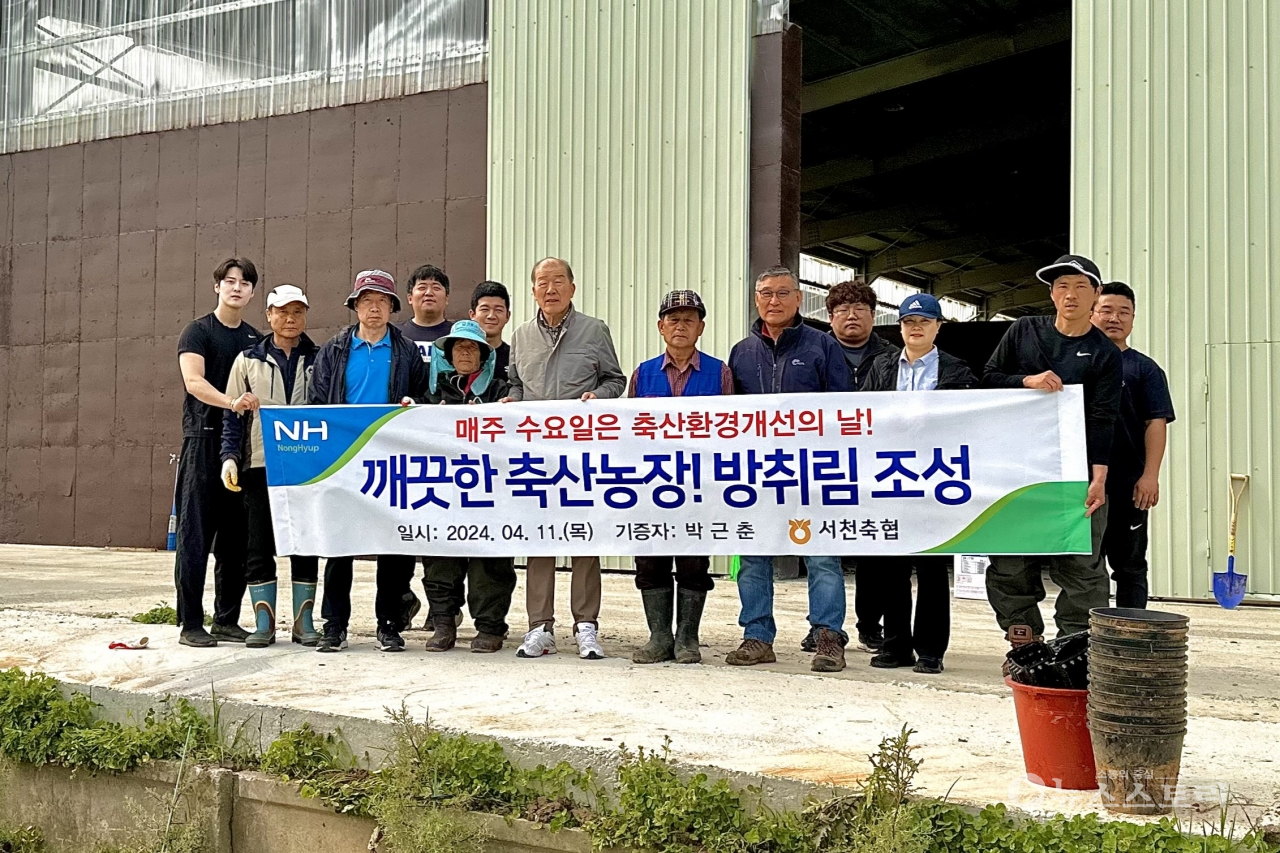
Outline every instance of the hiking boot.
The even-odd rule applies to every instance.
[[[855,647],[860,650],[874,655],[882,651],[884,646],[885,641],[883,635],[879,633],[871,634],[866,634],[862,632],[858,632],[858,639]]]
[[[914,672],[924,674],[941,674],[944,670],[942,659],[921,656],[913,669]]]
[[[739,647],[729,653],[726,657],[726,664],[737,666],[747,666],[765,663],[776,663],[776,658],[772,644],[758,640],[748,638],[743,640]]]
[[[390,625],[386,625],[378,627],[377,634],[377,638],[379,650],[386,652],[403,652],[405,649],[405,643],[399,631],[394,627]]]
[[[229,642],[244,643],[250,635],[250,632],[244,629],[237,624],[229,625],[221,625],[214,623],[210,628],[209,633],[218,640]]]
[[[434,632],[431,638],[426,642],[426,650],[430,652],[446,652],[455,647],[457,636],[457,628],[453,616],[438,616],[433,619]]]
[[[591,623],[582,623],[577,626],[575,637],[578,647],[579,658],[586,660],[600,660],[606,657],[598,638],[598,627]]]
[[[675,656],[675,642],[672,630],[672,624],[675,594],[674,587],[664,589],[649,589],[641,591],[644,610],[650,634],[647,644],[632,653],[632,662],[638,664],[649,664],[673,660]]]
[[[183,629],[180,634],[179,644],[195,648],[209,648],[216,647],[218,643],[217,639],[202,627],[190,629]]]
[[[517,656],[523,658],[536,658],[557,653],[554,633],[544,625],[538,625],[527,633],[517,651]]]
[[[707,595],[706,591],[696,591],[681,589],[677,590],[677,612],[676,617],[677,625],[675,641],[675,659],[677,664],[692,664],[701,663],[699,631],[701,619]]]
[[[872,667],[879,668],[890,668],[913,667],[917,663],[914,654],[910,653],[906,656],[902,656],[886,651],[882,651],[872,657],[870,663]]]
[[[845,640],[841,634],[827,628],[820,628],[818,634],[816,652],[811,664],[811,670],[815,672],[839,672],[845,668]]]
[[[348,647],[347,633],[345,629],[328,626],[327,625],[316,646],[316,651],[324,653],[334,653],[342,651]]]
[[[484,632],[478,632],[471,642],[470,647],[471,652],[476,653],[493,653],[501,650],[505,639],[501,636]]]

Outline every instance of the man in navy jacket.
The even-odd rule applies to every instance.
[[[766,394],[852,391],[852,377],[843,351],[834,338],[804,324],[799,312],[803,299],[796,276],[789,269],[780,266],[768,269],[756,279],[755,296],[759,318],[753,325],[751,334],[732,348],[729,361],[737,394]],[[811,669],[820,672],[834,672],[844,669],[844,648],[849,638],[842,628],[845,616],[845,584],[839,556],[808,556],[809,620],[816,633],[817,646]],[[726,659],[731,666],[774,662],[773,641],[777,632],[773,612],[773,557],[743,555],[737,584],[742,605],[739,622],[744,629],[744,641]]]

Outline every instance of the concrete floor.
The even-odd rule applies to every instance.
[[[972,803],[1003,802],[1036,812],[1093,810],[1093,794],[1045,790],[1026,783],[1011,699],[999,673],[1005,645],[985,601],[954,601],[952,643],[942,676],[869,668],[867,655],[850,649],[845,673],[815,676],[798,644],[806,630],[804,581],[777,585],[778,664],[750,669],[727,667],[722,658],[738,643],[737,598],[732,582],[722,581],[710,596],[703,628],[704,666],[635,666],[628,656],[647,636],[640,599],[629,576],[605,575],[601,629],[608,660],[580,661],[564,624],[559,627],[560,655],[532,661],[515,658],[513,645],[497,655],[427,654],[422,631],[408,633],[409,652],[393,656],[376,651],[372,638],[372,565],[358,562],[352,647],[340,655],[321,655],[285,643],[260,651],[226,644],[210,651],[180,647],[175,627],[133,625],[127,616],[172,599],[172,556],[166,553],[0,545],[0,665],[35,668],[63,679],[126,690],[208,696],[211,688],[230,699],[377,719],[401,703],[451,729],[564,746],[611,749],[620,744],[658,746],[669,736],[674,757],[701,764],[836,785],[857,782],[879,740],[909,724],[924,761],[918,782],[924,792]],[[1261,808],[1274,801],[1280,782],[1280,611],[1253,607],[1230,612],[1208,605],[1157,605],[1191,616],[1190,719],[1183,760],[1183,780],[1192,784],[1190,801],[1209,811],[1222,789]],[[107,651],[109,640],[149,633],[152,648],[141,652]],[[521,572],[512,619],[514,638],[523,631],[523,579]],[[569,598],[566,574],[557,593],[562,614]]]

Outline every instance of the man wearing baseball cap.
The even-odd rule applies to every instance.
[[[318,351],[308,400],[312,405],[413,403],[427,398],[430,369],[415,344],[389,323],[392,314],[401,309],[392,276],[380,269],[359,272],[345,306],[355,311],[359,322],[338,333]],[[378,646],[382,651],[399,652],[405,648],[400,632],[412,617],[412,605],[418,601],[409,588],[415,562],[411,555],[384,555],[377,557],[377,594],[375,604]],[[347,646],[347,631],[351,612],[352,558],[332,558],[327,561],[322,614],[327,622],[317,651],[338,652]]]
[[[914,555],[858,558],[859,578],[875,579],[871,582],[884,616],[885,637],[882,648],[870,659],[871,666],[879,668],[914,667],[915,672],[929,674],[943,673],[943,658],[949,645],[950,623],[950,591],[947,572],[953,560],[949,557]],[[940,303],[933,295],[921,293],[904,299],[898,312],[904,345],[898,356],[884,355],[873,364],[862,391],[921,391],[970,389],[979,383],[965,362],[940,350],[935,343],[944,318]],[[918,585],[913,628],[911,575],[914,568]]]
[[[305,333],[309,302],[303,290],[291,284],[281,284],[267,294],[266,318],[272,333],[234,359],[227,385],[228,396],[250,395],[254,403],[241,415],[227,409],[223,415],[222,450],[222,483],[228,491],[242,493],[247,520],[246,580],[256,619],[256,630],[244,640],[248,648],[264,648],[275,642],[277,595],[276,552],[266,476],[262,431],[257,412],[260,405],[306,405],[310,378],[318,348]],[[312,619],[318,576],[317,556],[290,556],[293,616],[291,640],[305,646],[316,646],[319,639]]]
[[[649,643],[632,653],[634,663],[656,663],[673,659],[678,663],[700,663],[699,626],[707,594],[715,586],[709,572],[710,559],[704,556],[646,556],[635,556],[636,586],[640,590],[650,634]],[[666,344],[665,353],[640,364],[630,377],[628,397],[674,397],[728,395],[733,393],[733,376],[727,364],[697,350],[697,343],[705,328],[706,309],[699,295],[691,290],[674,290],[665,295],[658,310],[657,329]],[[675,616],[675,631],[672,635],[673,611]],[[675,585],[671,575],[674,562]]]
[[[1070,383],[1084,385],[1085,433],[1089,472],[1078,472],[1089,480],[1083,513],[1092,520],[1092,553],[1088,555],[1028,556],[992,556],[986,578],[988,598],[1007,637],[1014,646],[1041,639],[1045,628],[1037,605],[1046,595],[1041,574],[1045,567],[1060,590],[1054,612],[1059,637],[1088,629],[1090,609],[1109,605],[1109,582],[1101,549],[1106,523],[1105,493],[1114,426],[1119,414],[1122,384],[1122,361],[1119,349],[1090,320],[1102,286],[1101,274],[1095,263],[1084,256],[1067,254],[1037,272],[1037,277],[1049,287],[1056,314],[1019,318],[1006,333],[987,363],[982,385],[993,388],[1029,388],[1055,393]]]

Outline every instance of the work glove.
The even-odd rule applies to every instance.
[[[224,487],[233,492],[240,492],[241,488],[238,484],[238,462],[234,459],[228,459],[223,462],[221,473],[221,477]]]

